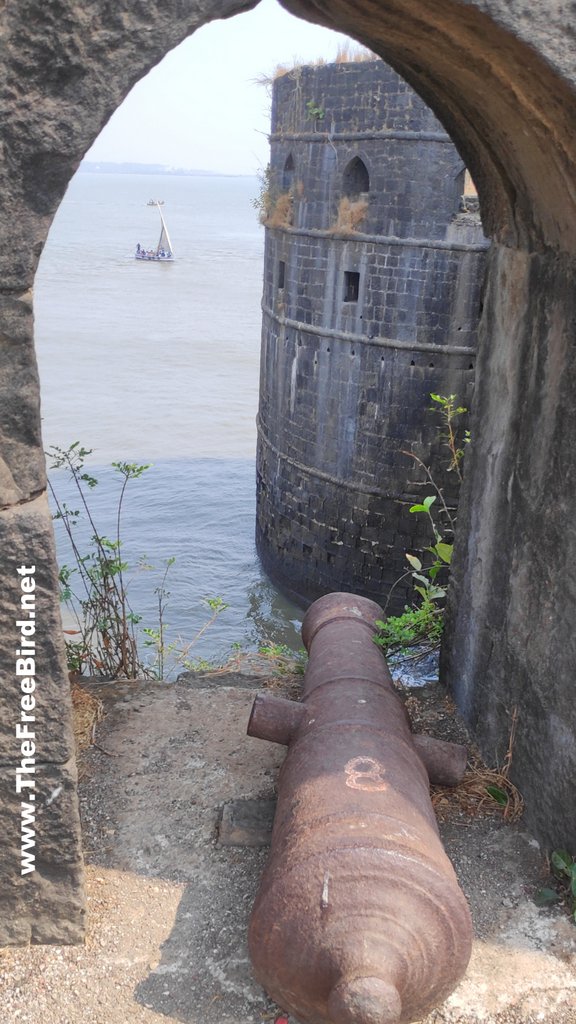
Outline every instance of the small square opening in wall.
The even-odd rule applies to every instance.
[[[344,291],[343,300],[346,302],[354,302],[358,300],[359,292],[360,274],[357,272],[345,271],[344,276]]]
[[[277,286],[279,290],[284,289],[285,285],[285,261],[280,260],[278,264],[278,282]]]

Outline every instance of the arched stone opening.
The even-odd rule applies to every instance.
[[[575,846],[576,720],[569,690],[576,659],[573,625],[574,587],[566,568],[576,560],[576,535],[571,521],[576,475],[576,457],[568,439],[576,436],[576,370],[572,326],[576,318],[574,245],[576,237],[576,56],[564,44],[576,27],[576,15],[559,2],[526,8],[496,0],[476,5],[462,0],[316,0],[284,0],[291,12],[350,34],[384,57],[422,96],[450,132],[478,188],[485,230],[496,241],[490,256],[478,361],[473,450],[469,454],[444,662],[446,677],[488,756],[504,756],[515,723],[513,769],[528,803],[528,822],[549,843]],[[77,941],[82,933],[81,863],[73,765],[66,680],[58,627],[58,601],[51,524],[46,502],[30,289],[51,218],[80,159],[132,85],[169,50],[206,21],[248,10],[256,4],[225,0],[206,6],[153,2],[142,15],[126,0],[113,7],[96,0],[87,8],[69,0],[54,5],[34,0],[2,10],[4,113],[0,200],[6,244],[2,247],[1,348],[6,367],[1,387],[0,527],[6,585],[2,592],[2,663],[14,673],[14,611],[21,598],[17,568],[28,565],[33,550],[47,642],[37,660],[47,686],[38,703],[45,728],[37,754],[63,796],[44,817],[42,838],[45,864],[34,886],[14,885],[1,942]],[[13,714],[7,694],[1,768],[12,807],[6,819],[16,828],[17,802],[13,787]],[[6,833],[8,862],[18,840],[15,831]]]
[[[284,165],[282,179],[282,188],[285,192],[290,191],[294,184],[295,168],[294,160],[291,152],[287,157]]]
[[[357,199],[362,195],[370,192],[370,179],[368,170],[363,160],[359,157],[354,157],[344,169],[342,180],[342,191],[344,195],[351,199]]]

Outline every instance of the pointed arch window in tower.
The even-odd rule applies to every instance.
[[[293,186],[294,182],[295,166],[292,154],[290,153],[286,159],[283,170],[282,181],[282,187],[285,192],[289,191]]]
[[[363,161],[358,157],[354,157],[348,164],[344,170],[343,177],[343,194],[351,199],[356,199],[361,195],[369,192],[370,188],[369,172]]]

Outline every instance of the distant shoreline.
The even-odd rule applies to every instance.
[[[89,161],[82,161],[78,169],[78,173],[123,174],[160,175],[179,176],[189,176],[243,178],[257,177],[256,172],[252,175],[248,174],[234,174],[216,171],[170,167],[165,165],[145,164],[125,162]]]

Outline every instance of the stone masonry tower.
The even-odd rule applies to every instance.
[[[452,507],[458,498],[456,474],[447,474],[439,417],[430,412],[430,393],[453,394],[467,407],[472,399],[476,339],[486,247],[474,201],[465,201],[465,166],[439,122],[412,89],[382,60],[295,68],[274,82],[270,172],[262,217],[266,227],[261,371],[257,464],[257,548],[267,572],[279,586],[303,604],[331,590],[350,590],[381,601],[406,569],[405,551],[419,552],[433,540],[425,518],[409,513],[410,504],[422,500],[424,474],[406,452],[413,451],[431,468]],[[410,590],[407,582],[395,588],[390,609],[401,610]]]

